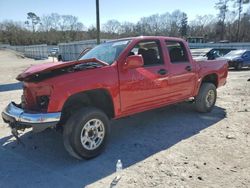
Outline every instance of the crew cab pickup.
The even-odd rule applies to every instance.
[[[83,55],[79,60],[70,62],[60,63],[49,63],[30,67],[18,76],[16,79],[23,82],[23,94],[20,105],[12,102],[6,107],[2,113],[3,120],[11,126],[12,130],[18,130],[33,127],[34,130],[41,131],[50,127],[63,126],[63,137],[66,150],[73,156],[80,159],[85,158],[91,158],[96,156],[102,152],[106,144],[109,133],[109,119],[115,119],[127,116],[148,110],[157,108],[187,100],[192,98],[196,110],[200,112],[210,112],[215,105],[217,94],[216,89],[226,83],[228,73],[227,68],[227,62],[223,60],[204,61],[198,62],[193,60],[187,43],[183,39],[176,38],[153,36],[140,37],[120,39],[100,44]]]

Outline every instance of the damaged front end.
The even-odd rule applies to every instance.
[[[19,130],[23,130],[27,128],[33,128],[34,132],[39,132],[44,130],[50,128],[56,127],[60,120],[61,116],[61,112],[53,112],[49,111],[50,102],[54,103],[50,99],[54,92],[54,88],[50,81],[47,80],[54,77],[66,74],[70,74],[76,72],[88,69],[101,68],[99,67],[107,66],[107,64],[97,59],[93,58],[93,59],[84,60],[72,62],[62,63],[48,63],[34,66],[30,67],[22,73],[18,75],[16,79],[23,82],[23,94],[21,98],[21,103],[19,104],[12,102],[4,109],[2,113],[2,117],[5,122],[9,124],[15,137],[18,135],[14,134]]]
[[[44,83],[24,82],[23,85],[23,94],[21,98],[21,103],[17,104],[14,102],[9,103],[2,113],[2,117],[4,121],[9,124],[12,129],[17,130],[23,130],[26,128],[33,128],[34,132],[39,132],[44,130],[50,127],[55,127],[60,120],[61,112],[52,113],[48,113],[48,108],[50,101],[50,97],[53,91],[53,87]]]
[[[32,127],[36,133],[44,130],[47,128],[56,126],[59,121],[61,116],[61,112],[55,113],[46,113],[24,110],[21,106],[16,104],[12,101],[4,110],[2,113],[2,117],[4,121],[4,122],[8,123],[12,129],[21,130]]]
[[[61,116],[61,113],[41,113],[33,111],[29,111],[22,109],[21,105],[18,105],[13,102],[12,102],[3,110],[2,115],[2,117],[5,123],[8,123],[11,129],[11,132],[18,142],[22,143],[24,146],[24,143],[19,139],[19,135],[18,131],[21,130],[32,127],[34,132],[40,132],[48,128],[55,127],[59,121]]]

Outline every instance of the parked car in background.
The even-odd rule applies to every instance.
[[[205,60],[212,60],[222,57],[228,53],[233,50],[235,50],[236,49],[222,48],[203,48],[201,49],[191,49],[191,52],[193,59],[198,61]]]
[[[228,61],[228,63],[229,67],[233,67],[237,70],[241,70],[244,67],[250,67],[250,50],[235,50],[233,51],[232,51],[227,54],[222,58],[220,59],[224,59]]]
[[[53,57],[57,57],[59,52],[59,48],[52,48],[49,53],[49,55]]]
[[[203,48],[199,49],[190,49],[192,57],[193,57],[193,59],[198,61],[207,60],[207,58],[206,54],[210,51],[211,51],[212,48]]]

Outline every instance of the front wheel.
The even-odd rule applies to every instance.
[[[64,135],[64,144],[67,151],[74,157],[76,157],[74,153],[83,158],[89,159],[97,156],[104,150],[109,132],[109,121],[106,115],[100,110],[93,107],[87,107],[81,109],[75,114],[70,117],[65,126]],[[73,152],[68,149],[71,148]]]
[[[217,96],[217,93],[215,85],[211,83],[203,83],[200,88],[198,95],[195,98],[195,107],[198,112],[204,112],[202,113],[209,112],[213,109],[213,108],[215,104]]]

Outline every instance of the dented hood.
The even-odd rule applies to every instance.
[[[55,70],[68,67],[71,66],[78,65],[76,64],[88,63],[93,62],[98,63],[105,66],[109,65],[109,64],[100,60],[95,58],[91,58],[91,59],[82,60],[66,62],[55,62],[47,63],[36,65],[34,65],[30,67],[20,74],[18,75],[16,79],[20,81],[24,81],[27,78],[31,76],[36,74],[45,73]]]

